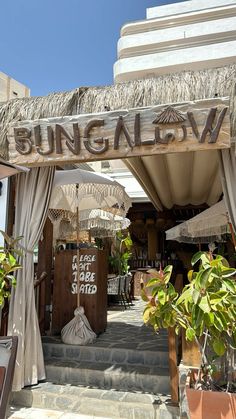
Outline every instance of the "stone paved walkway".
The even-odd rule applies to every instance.
[[[142,315],[145,304],[142,300],[136,300],[132,306],[126,310],[122,310],[122,307],[108,308],[108,323],[106,331],[97,338],[95,345],[86,345],[86,350],[89,351],[91,347],[96,346],[96,354],[110,348],[111,352],[118,352],[119,348],[124,352],[128,354],[136,350],[135,360],[141,357],[143,352],[147,358],[152,357],[155,352],[162,351],[166,352],[168,349],[167,335],[163,330],[157,335],[151,327],[147,327],[143,322]],[[27,408],[11,408],[9,419],[91,419],[96,417],[81,414],[71,413],[66,413],[64,407],[60,406],[63,410],[48,410],[47,407],[51,408],[53,405],[47,405],[45,409]],[[49,336],[43,338],[44,343],[54,343],[58,349],[61,345],[60,337],[53,337]],[[142,397],[155,397],[143,393]],[[110,419],[104,416],[99,419]],[[138,393],[132,396],[140,397]],[[151,365],[152,371],[154,371],[154,366]],[[103,415],[108,413],[105,409]],[[97,390],[91,389],[87,391],[95,391]],[[109,390],[103,390],[103,392],[109,392]],[[100,365],[96,363],[97,369]],[[124,364],[121,369],[125,369]],[[116,397],[117,392],[113,393]],[[145,368],[140,365],[139,368]],[[149,376],[149,381],[151,380],[151,376]],[[84,349],[81,346],[81,351]],[[84,387],[84,391],[87,389]],[[87,413],[85,410],[83,413]]]
[[[96,347],[116,348],[129,349],[134,349],[140,351],[149,351],[167,350],[168,346],[167,341],[167,333],[164,331],[158,332],[158,338],[152,327],[147,327],[143,322],[142,315],[145,305],[145,303],[141,300],[136,300],[132,306],[128,309],[124,310],[120,307],[112,309],[108,309],[108,323],[106,331],[96,338]],[[60,337],[52,337],[50,336],[42,338],[44,342],[50,342],[59,343],[61,342]],[[86,345],[86,347],[92,346],[95,344]]]
[[[9,414],[7,417],[9,419],[95,419],[95,416],[81,415],[73,413],[66,413],[61,411],[30,408],[13,408],[11,407]],[[98,419],[109,419],[111,418],[101,417]]]
[[[147,327],[143,322],[142,316],[145,304],[142,300],[136,300],[133,306],[126,310],[117,312],[110,310],[108,312],[108,325],[105,333],[104,333],[98,337],[97,342],[99,346],[114,347],[141,350],[157,350],[167,348],[167,334],[164,330],[158,333],[158,340],[157,335],[151,327]]]

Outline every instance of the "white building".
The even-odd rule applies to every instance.
[[[8,100],[13,99],[25,97],[30,97],[30,89],[26,86],[19,82],[2,72],[0,72],[0,102],[4,102]],[[8,183],[9,183],[7,179],[2,179],[0,186],[0,212],[1,216],[0,221],[0,230],[6,231],[7,214],[6,207],[7,209],[8,193]],[[0,245],[4,244],[3,243],[3,239],[0,235]]]
[[[114,65],[114,82],[116,83],[145,78],[153,78],[167,74],[176,73],[186,70],[201,70],[221,67],[236,63],[236,0],[212,0],[208,2],[204,0],[191,0],[187,1],[149,8],[146,11],[146,19],[139,21],[127,23],[121,28],[121,34],[117,47],[117,54],[118,58]],[[187,187],[184,193],[183,178],[179,172],[180,163],[179,158],[168,154],[165,159],[166,171],[160,170],[162,163],[162,156],[151,157],[142,159],[142,163],[146,171],[151,178],[154,186],[161,197],[164,193],[156,179],[165,179],[172,174],[169,191],[169,195],[173,196],[173,190],[181,189],[188,199]],[[184,205],[184,200],[179,196],[164,203],[170,209],[173,204]],[[221,189],[219,177],[212,180],[212,189],[216,190],[213,201]],[[181,161],[186,167],[191,166],[191,153],[184,155]],[[195,189],[204,190],[203,185],[196,185],[190,176],[190,181]],[[129,165],[138,180],[142,183],[137,170]],[[198,161],[195,157],[195,167]],[[194,199],[190,199],[194,205]],[[216,167],[219,162],[215,161]]]
[[[184,2],[155,7],[147,9],[145,20],[128,23],[121,28],[121,36],[118,42],[118,59],[114,66],[114,79],[115,83],[170,73],[175,73],[184,70],[197,70],[218,67],[236,62],[236,0],[212,0],[208,2],[204,0],[193,0]]]
[[[236,63],[236,0],[211,0],[210,3],[203,0],[191,0],[183,2],[148,8],[146,12],[146,20],[127,23],[121,28],[121,35],[117,47],[117,54],[118,58],[114,66],[114,83],[138,79],[155,77],[161,75],[180,72],[186,70],[197,70],[220,67],[231,64]],[[132,175],[121,161],[111,161],[107,163],[97,163],[96,170],[102,170],[113,176],[128,189],[132,200],[147,200],[147,197],[136,180],[134,182]],[[153,163],[152,170],[156,167],[156,162]],[[148,159],[149,170],[152,165]]]

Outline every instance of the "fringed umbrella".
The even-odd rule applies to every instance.
[[[79,262],[80,258],[79,251],[79,211],[95,209],[97,208],[112,212],[114,214],[121,214],[126,213],[131,205],[131,201],[125,191],[124,187],[112,179],[105,175],[78,169],[62,171],[56,172],[54,180],[54,186],[49,207],[49,216],[52,221],[59,221],[72,212],[76,218],[77,246],[77,287],[78,291],[77,298],[77,304],[78,308],[75,311],[75,318],[62,329],[62,339],[64,343],[84,345],[93,341],[96,336],[92,330],[84,314],[84,310],[80,305],[80,281]]]
[[[111,212],[106,211],[99,209],[94,209],[90,210],[84,210],[79,212],[79,230],[89,232],[90,237],[95,237],[99,238],[106,237],[114,237],[117,231],[123,230],[128,228],[130,224],[130,220],[120,215],[115,215]],[[77,217],[72,213],[64,213],[65,217],[59,222],[54,223],[54,240],[64,240],[73,237],[73,233],[76,231],[77,225]]]
[[[208,243],[215,240],[217,241],[221,241],[224,239],[224,235],[230,233],[231,235],[234,246],[236,245],[234,233],[232,227],[226,207],[224,201],[222,200],[196,216],[166,231],[166,236],[167,240],[173,240],[181,242],[190,243]]]

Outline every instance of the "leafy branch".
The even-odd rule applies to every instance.
[[[22,252],[18,249],[17,250],[17,245],[19,241],[22,237],[13,238],[9,237],[6,233],[0,230],[0,231],[4,238],[5,242],[5,246],[0,246],[0,307],[3,307],[6,299],[10,298],[11,292],[12,287],[16,287],[16,281],[15,274],[17,270],[21,269],[21,265],[17,261],[17,256],[21,256]]]
[[[189,284],[185,286],[180,294],[177,293],[174,287],[170,282],[172,271],[172,266],[168,266],[163,270],[158,271],[154,270],[149,270],[155,277],[148,282],[147,287],[152,287],[152,297],[148,297],[144,289],[142,297],[147,303],[143,314],[144,322],[152,325],[156,329],[174,327],[177,334],[184,328],[187,341],[191,341],[195,340],[199,348],[202,359],[202,363],[199,372],[199,379],[201,374],[205,380],[205,385],[212,386],[211,372],[212,368],[209,362],[206,354],[209,347],[216,356],[221,357],[232,348],[236,348],[236,285],[234,277],[236,273],[236,269],[230,268],[226,259],[220,255],[214,255],[210,252],[197,252],[192,259],[192,265],[200,264],[198,271],[191,270],[188,274]]]
[[[131,238],[129,234],[125,237],[121,231],[120,231],[115,234],[117,235],[116,236],[115,241],[112,248],[112,254],[109,258],[109,262],[112,267],[113,267],[114,271],[120,275],[128,274],[129,270],[129,265],[128,263],[132,253],[131,251],[133,243]]]

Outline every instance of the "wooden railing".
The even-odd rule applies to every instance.
[[[7,408],[12,387],[17,349],[18,341],[18,336],[7,336],[5,337],[0,337],[0,348],[1,352],[0,367],[0,419],[5,419],[6,413]]]
[[[8,300],[5,300],[5,303],[0,315],[1,317],[1,323],[0,332],[0,336],[6,336],[7,334],[8,321],[9,307]]]
[[[41,333],[44,329],[45,311],[45,298],[43,298],[42,294],[46,293],[45,292],[44,282],[47,277],[47,273],[45,271],[41,273],[40,277],[35,279],[34,284],[35,293],[36,309],[38,316],[39,325]]]

